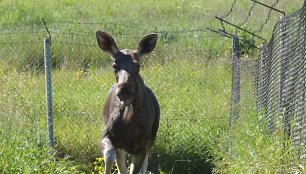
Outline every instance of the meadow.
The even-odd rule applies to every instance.
[[[101,112],[108,89],[115,80],[110,64],[110,59],[98,49],[94,35],[90,34],[102,29],[113,34],[120,47],[124,46],[134,48],[141,37],[147,32],[158,31],[161,36],[155,52],[143,58],[141,73],[146,83],[155,92],[161,108],[161,121],[157,140],[150,157],[149,170],[155,173],[278,173],[290,167],[299,172],[306,171],[295,163],[288,167],[284,162],[294,154],[294,148],[289,148],[284,153],[282,133],[268,134],[263,116],[256,114],[253,90],[254,74],[245,73],[242,77],[243,92],[239,116],[232,128],[228,127],[231,104],[231,62],[230,57],[231,41],[206,31],[206,27],[217,27],[218,23],[213,19],[215,15],[223,15],[230,6],[231,1],[218,0],[214,1],[99,1],[95,0],[85,1],[18,1],[14,3],[8,0],[3,0],[0,5],[2,13],[0,18],[1,34],[1,42],[13,42],[9,44],[1,44],[0,53],[0,90],[0,169],[0,173],[98,173],[103,171],[103,161],[97,144],[103,129]],[[56,145],[55,152],[48,147],[45,101],[45,86],[43,69],[43,47],[41,38],[47,34],[41,22],[41,17],[46,21],[53,37],[52,50],[52,64],[54,129]],[[249,1],[242,0],[229,18],[240,23],[247,11],[245,7],[249,7]],[[253,13],[257,12],[244,27],[259,26],[263,20],[263,8],[256,7]],[[287,0],[278,7],[289,13],[300,7],[302,2],[293,3]],[[263,36],[268,38],[272,30],[273,22],[269,22],[264,28]],[[256,53],[244,57],[245,60],[256,60]],[[271,21],[278,20],[279,14],[272,14]],[[35,41],[35,43],[25,43],[28,41]]]
[[[162,170],[170,171],[176,160],[192,160],[183,168],[193,171],[197,165],[199,172],[211,170],[212,162],[210,151],[216,144],[215,140],[226,126],[228,120],[230,87],[230,66],[219,67],[207,66],[198,70],[199,66],[206,66],[202,61],[191,59],[187,61],[179,61],[175,64],[171,63],[144,66],[142,73],[147,83],[155,92],[159,100],[162,112],[159,138],[153,150],[152,159],[156,163],[163,161],[159,165]],[[58,155],[65,160],[65,153],[67,159],[83,164],[86,172],[90,171],[91,165],[95,159],[101,156],[98,147],[98,142],[102,131],[101,110],[105,96],[113,80],[112,69],[92,71],[83,76],[78,72],[69,70],[53,71],[53,92],[54,96],[53,103],[55,136],[57,144]],[[34,155],[35,162],[31,158],[27,159],[26,154],[33,155],[32,149],[39,154],[46,153],[47,138],[44,103],[43,99],[44,93],[44,74],[33,75],[26,73],[13,76],[6,71],[2,75],[7,77],[2,84],[2,88],[5,95],[1,98],[2,103],[3,123],[7,126],[2,126],[3,134],[9,140],[1,144],[4,158],[10,161],[1,163],[4,171],[9,173],[18,171],[19,164],[21,172],[33,169],[33,165],[37,165],[38,171],[45,170],[45,166],[41,165]],[[15,159],[7,159],[6,156],[15,156],[10,149],[20,146],[22,154],[17,156],[26,161],[24,165]],[[7,146],[9,142],[17,144]],[[13,115],[13,117],[7,117],[6,114]],[[14,153],[20,153],[15,148]],[[176,67],[182,71],[175,71]],[[210,76],[212,72],[216,75]],[[216,76],[220,77],[214,80]]]

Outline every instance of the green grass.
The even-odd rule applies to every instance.
[[[280,122],[279,122],[277,131],[272,134],[267,132],[265,121],[264,119],[256,115],[254,110],[253,114],[245,115],[243,114],[235,123],[229,134],[230,138],[223,139],[224,144],[220,145],[221,149],[221,152],[227,152],[220,154],[221,158],[218,162],[217,166],[214,170],[218,173],[305,173],[306,169],[304,163],[303,156],[299,162],[297,154],[299,149],[299,151],[305,151],[305,147],[297,147],[289,140],[285,140]],[[225,149],[225,147],[229,147],[229,149]],[[227,146],[223,145],[227,143]]]
[[[178,48],[177,45],[185,49],[206,49],[210,57],[227,56],[231,46],[231,41],[218,37],[211,37],[217,35],[206,30],[207,27],[216,28],[222,28],[219,21],[213,18],[216,16],[223,16],[230,8],[232,1],[217,0],[208,2],[202,1],[154,1],[152,0],[144,2],[139,0],[127,1],[120,0],[115,2],[109,1],[79,1],[63,0],[50,2],[45,0],[39,1],[22,1],[12,2],[8,0],[3,0],[0,5],[0,10],[2,13],[0,20],[1,33],[4,33],[0,37],[2,42],[13,42],[28,41],[42,42],[43,37],[47,35],[45,28],[42,24],[42,17],[46,22],[54,42],[67,42],[75,44],[87,44],[96,46],[94,35],[95,31],[100,30],[116,34],[129,34],[128,37],[140,37],[149,32],[160,32],[160,37],[164,40],[163,44],[159,43],[158,47],[163,48],[167,47],[168,51]],[[234,11],[227,19],[236,24],[242,23],[245,18],[248,14],[248,10],[253,3],[248,0],[240,0],[234,7]],[[257,5],[248,22],[243,27],[254,31],[258,29],[265,19],[268,13],[267,9]],[[263,31],[257,34],[269,40],[274,23],[279,19],[279,14],[274,12],[269,20],[267,25],[264,26]],[[297,1],[293,3],[288,0],[284,0],[276,7],[288,13],[301,7],[303,2]],[[25,55],[20,62],[24,66],[34,59],[30,52],[26,52],[22,49],[20,54]],[[118,39],[119,45],[134,46],[130,39]],[[271,5],[275,0],[268,0],[264,2]],[[229,31],[235,32],[234,28],[226,26]],[[187,32],[191,30],[199,30],[201,31]],[[58,57],[53,61],[61,61]],[[77,23],[64,22],[66,21],[73,21]],[[245,33],[239,32],[243,37]],[[85,60],[78,58],[79,62]],[[91,53],[85,52],[86,56]],[[9,35],[5,35],[5,33],[10,33]],[[258,45],[263,42],[257,42]],[[74,54],[80,54],[80,51]],[[58,53],[57,56],[63,56]],[[252,39],[249,35],[247,38]]]
[[[157,142],[152,155],[152,161],[158,162],[157,156],[164,161],[159,165],[163,171],[178,170],[172,168],[176,160],[192,160],[190,164],[185,167],[187,171],[210,171],[212,166],[212,155],[209,150],[214,147],[214,137],[218,137],[218,133],[225,129],[229,107],[230,70],[229,64],[208,66],[205,61],[195,58],[187,60],[178,60],[174,63],[168,62],[162,65],[158,63],[143,66],[142,73],[147,84],[155,91],[161,107],[161,124]],[[93,169],[91,166],[97,157],[101,156],[98,147],[98,142],[102,131],[101,110],[108,90],[114,80],[113,74],[110,68],[104,69],[91,70],[85,74],[78,71],[69,70],[53,71],[53,98],[54,126],[57,150],[60,156],[65,154],[69,155],[65,159],[75,161],[87,172]],[[42,146],[46,147],[46,126],[44,104],[44,89],[43,74],[32,75],[28,73],[19,74],[13,71],[4,71],[2,87],[6,95],[2,96],[1,101],[5,101],[2,106],[3,114],[13,111],[18,112],[14,118],[4,116],[4,124],[11,122],[17,123],[18,130],[14,129],[8,131],[10,127],[1,127],[3,132],[9,132],[19,138],[19,132],[27,131],[23,126],[27,125],[30,132],[24,134],[37,141],[28,142],[32,147],[36,147],[38,139]],[[16,84],[20,84],[17,89],[11,87]],[[14,104],[10,109],[4,106]],[[6,141],[0,146],[7,146]],[[46,166],[39,166],[41,170]],[[157,170],[154,165],[152,170]]]
[[[219,173],[274,173],[283,169],[283,161],[287,158],[282,150],[282,134],[270,135],[265,131],[264,122],[259,122],[253,111],[244,109],[243,113],[251,114],[241,114],[231,131],[228,127],[230,103],[231,69],[229,63],[216,63],[194,57],[187,60],[177,59],[175,63],[170,60],[163,64],[157,62],[143,65],[141,73],[147,83],[157,95],[162,111],[160,127],[157,140],[150,158],[150,171],[160,170],[166,173],[200,173],[213,171]],[[1,132],[4,139],[0,145],[2,157],[0,167],[4,173],[20,172],[27,173],[61,173],[66,172],[70,173],[89,172],[95,170],[94,165],[96,158],[101,157],[98,147],[98,143],[103,127],[101,119],[101,110],[106,94],[114,79],[111,68],[101,69],[91,69],[86,73],[74,70],[53,70],[54,122],[57,154],[48,156],[44,93],[44,74],[20,73],[5,66],[1,68],[1,88],[5,89],[1,98],[1,111],[2,115]],[[248,84],[244,81],[244,88],[251,88]],[[290,150],[286,153],[292,154],[292,147],[288,146]],[[302,171],[296,166],[296,170]]]
[[[109,57],[98,49],[94,35],[95,30],[103,30],[113,34],[119,47],[135,48],[142,36],[149,32],[160,31],[160,37],[156,50],[142,60],[142,75],[146,83],[155,92],[161,107],[161,121],[157,140],[150,157],[150,170],[155,172],[159,170],[163,173],[278,173],[285,167],[300,172],[306,171],[295,160],[291,166],[282,163],[295,154],[293,146],[288,142],[287,151],[283,150],[282,134],[278,132],[274,135],[266,133],[264,121],[260,121],[254,110],[254,98],[245,96],[254,95],[249,92],[253,90],[252,75],[244,74],[241,84],[244,92],[239,108],[240,114],[232,130],[228,126],[229,120],[231,89],[230,40],[218,37],[206,31],[192,32],[174,32],[180,30],[204,29],[209,26],[218,27],[219,23],[213,19],[215,15],[222,16],[229,8],[231,0],[199,1],[99,1],[95,0],[75,2],[70,0],[52,1],[15,1],[3,0],[0,5],[1,44],[0,57],[0,173],[86,173],[97,172],[95,167],[99,165],[101,154],[98,147],[98,142],[103,128],[101,114],[107,91],[114,81]],[[47,145],[47,135],[43,65],[43,50],[42,39],[47,34],[41,23],[41,17],[46,20],[52,36],[53,96],[54,129],[56,145],[56,152],[51,152]],[[250,5],[249,1],[243,0],[236,5],[234,12],[228,19],[237,23],[241,22],[247,12],[245,5]],[[266,15],[262,9],[257,6],[250,21],[243,27],[253,29],[258,27]],[[277,7],[287,12],[291,12],[300,7],[302,3],[285,0]],[[272,29],[273,22],[269,22],[261,34],[268,39]],[[279,14],[273,14],[272,18],[274,22],[279,18]],[[57,21],[76,21],[76,23],[56,22]]]
[[[53,153],[49,151],[47,144],[47,138],[44,103],[43,97],[41,94],[43,87],[42,78],[34,77],[29,74],[19,74],[8,68],[1,65],[1,90],[2,94],[0,98],[1,103],[0,108],[1,112],[0,133],[1,136],[0,151],[1,156],[0,161],[0,169],[1,173],[64,173],[65,171],[69,171],[69,173],[75,173],[79,170],[74,162],[64,159],[57,161]]]

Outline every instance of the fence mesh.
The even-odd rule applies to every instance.
[[[159,101],[161,108],[161,118],[158,138],[151,157],[152,166],[164,169],[170,166],[173,172],[190,170],[196,173],[211,170],[211,161],[207,160],[209,156],[208,151],[208,142],[202,140],[212,131],[216,131],[226,124],[228,119],[228,94],[223,89],[222,85],[226,86],[230,85],[228,76],[224,76],[224,69],[217,70],[214,77],[209,74],[211,70],[206,64],[208,51],[203,49],[204,31],[182,32],[156,32],[160,35],[159,44],[153,53],[143,58],[141,72],[146,84],[153,90]],[[103,128],[101,121],[101,111],[109,87],[115,82],[109,56],[102,52],[97,46],[94,34],[88,35],[72,35],[65,36],[59,35],[57,40],[53,36],[53,54],[68,54],[67,63],[62,62],[58,72],[54,72],[54,93],[55,117],[60,118],[55,124],[55,134],[59,139],[59,144],[66,149],[68,154],[79,156],[86,154],[91,157],[93,153],[100,157],[100,153],[97,149],[97,144]],[[125,26],[111,26],[115,29],[108,29],[109,25],[103,26],[91,26],[93,33],[97,30],[111,31],[120,49],[124,47],[131,48],[136,48],[137,42],[146,34],[152,31],[138,29],[134,30]],[[207,110],[209,105],[217,106],[219,112],[212,112]],[[219,93],[221,100],[216,101],[212,94]],[[78,52],[74,53],[74,50],[82,50],[82,54]],[[67,73],[72,73],[71,76],[62,76]],[[82,146],[83,152],[75,144]],[[59,130],[65,135],[59,135]],[[62,55],[59,60],[64,60]],[[208,81],[214,81],[211,85]],[[221,105],[215,103],[221,101]],[[80,154],[74,154],[78,150]],[[212,84],[217,85],[211,88]],[[66,124],[66,120],[71,124]]]
[[[1,106],[1,113],[2,120],[7,120],[9,124],[5,124],[6,122],[0,126],[9,126],[11,130],[15,130],[16,135],[23,127],[15,119],[20,117],[24,114],[27,119],[32,119],[36,116],[45,114],[44,110],[40,110],[40,108],[45,106],[45,94],[44,90],[45,80],[43,75],[40,74],[44,71],[44,58],[43,45],[40,41],[45,31],[44,29],[38,26],[28,27],[16,27],[9,28],[2,28],[0,31],[0,75],[0,83],[1,93],[2,93],[0,102]],[[28,96],[29,92],[33,95]],[[10,66],[14,64],[14,68]],[[24,113],[25,111],[29,112]]]
[[[157,97],[161,108],[161,115],[160,128],[157,141],[152,152],[150,163],[150,171],[159,170],[186,173],[190,172],[195,173],[208,172],[212,170],[212,158],[209,150],[214,144],[212,137],[218,136],[222,129],[228,129],[228,116],[230,112],[231,66],[230,60],[218,60],[213,57],[220,55],[220,51],[203,49],[211,37],[220,37],[215,35],[211,36],[202,30],[174,31],[159,31],[120,24],[102,23],[80,23],[60,21],[47,22],[47,26],[51,36],[52,85],[55,146],[59,155],[85,164],[92,163],[97,157],[101,157],[98,144],[103,129],[102,118],[102,108],[109,89],[115,81],[109,55],[101,51],[96,43],[95,30],[109,31],[114,38],[119,48],[136,48],[139,40],[146,34],[156,31],[159,35],[158,45],[154,52],[144,57],[141,61],[141,74],[146,84],[153,90]],[[0,81],[1,89],[5,89],[1,98],[1,111],[6,115],[13,111],[18,112],[15,118],[8,118],[10,123],[15,122],[20,131],[24,131],[24,125],[29,125],[29,131],[35,132],[34,142],[38,139],[47,144],[45,97],[44,56],[43,39],[47,34],[44,25],[34,27],[15,29],[10,27],[1,31],[1,72]],[[8,128],[12,135],[19,133],[13,128]],[[29,34],[23,35],[26,31]]]
[[[306,109],[306,54],[306,20],[305,16],[306,10],[305,3],[303,8],[302,8],[291,15],[283,18],[275,25],[270,42],[263,46],[260,51],[260,56],[258,61],[257,80],[256,88],[257,98],[257,106],[258,112],[265,113],[268,129],[272,132],[278,128],[278,121],[282,122],[285,139],[290,137],[294,145],[297,147],[296,154],[297,159],[303,161],[305,160],[305,151],[304,151],[306,140],[306,126]]]
[[[32,169],[35,167],[26,164],[33,159],[43,158],[48,139],[46,137],[47,133],[46,129],[45,104],[45,79],[43,74],[44,70],[44,54],[42,40],[45,30],[39,27],[16,27],[1,29],[0,34],[0,94],[0,136],[1,148],[0,152],[1,156],[1,172],[6,173],[24,173],[27,167]],[[19,167],[25,164],[24,167]]]

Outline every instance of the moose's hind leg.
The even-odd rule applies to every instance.
[[[139,173],[141,174],[145,174],[147,172],[148,162],[148,154],[149,156],[148,152],[145,157],[144,161],[142,165]]]

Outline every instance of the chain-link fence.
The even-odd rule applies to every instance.
[[[257,60],[253,58],[256,56],[248,56],[254,54],[252,53],[246,54],[245,48],[243,44],[247,44],[240,40],[238,36],[235,35],[231,36],[232,42],[232,57],[231,55],[232,62],[232,74],[231,81],[232,79],[231,88],[231,104],[229,126],[230,124],[229,137],[229,142],[227,150],[228,154],[234,153],[235,155],[233,143],[235,142],[235,135],[231,132],[236,128],[240,129],[240,125],[235,123],[240,121],[241,124],[241,118],[244,119],[250,115],[256,114],[256,100],[254,87],[256,82],[256,74]],[[248,46],[252,46],[253,49],[257,49],[252,45],[246,45]]]
[[[282,122],[282,128],[284,132],[284,139],[286,140],[290,137],[293,143],[297,147],[296,154],[296,159],[303,161],[305,160],[305,153],[306,133],[305,121],[306,117],[306,16],[306,1],[304,7],[289,16],[283,18],[275,25],[271,41],[260,49],[260,54],[258,62],[257,79],[256,89],[257,97],[257,108],[259,113],[264,113],[266,117],[268,129],[272,132],[279,128],[278,126],[279,121]]]

